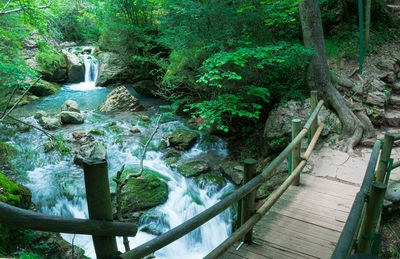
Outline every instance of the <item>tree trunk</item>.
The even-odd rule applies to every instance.
[[[312,89],[318,90],[326,103],[334,109],[338,115],[342,123],[344,136],[351,137],[347,144],[347,150],[351,151],[353,147],[357,145],[361,139],[363,131],[362,124],[352,111],[348,108],[345,100],[333,85],[331,76],[327,61],[325,50],[324,39],[322,24],[321,15],[317,0],[298,0],[299,6],[300,16],[303,34],[303,39],[305,47],[314,49],[316,53],[312,57],[308,70],[307,79],[309,86]]]

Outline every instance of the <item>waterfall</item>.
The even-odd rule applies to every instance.
[[[98,70],[99,64],[98,60],[94,57],[93,52],[94,52],[94,48],[88,47],[84,47],[83,51],[79,49],[75,48],[71,48],[71,50],[69,51],[76,53],[81,60],[84,65],[85,71],[84,77],[84,81],[80,83],[76,84],[71,84],[67,86],[69,89],[74,90],[80,91],[95,90],[96,88],[95,84],[98,74]]]
[[[85,55],[81,55],[82,58],[84,62],[85,70],[85,83],[95,83],[98,73],[98,61],[91,55],[83,54]]]

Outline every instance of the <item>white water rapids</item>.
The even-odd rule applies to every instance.
[[[154,119],[149,126],[136,124],[141,132],[138,137],[128,133],[132,125],[131,115],[120,115],[110,116],[93,111],[101,102],[109,91],[105,88],[96,88],[95,83],[98,72],[98,62],[91,54],[81,54],[86,70],[84,82],[64,85],[58,94],[44,98],[39,102],[20,109],[28,109],[32,112],[39,109],[56,110],[65,100],[70,99],[77,101],[85,112],[85,123],[81,125],[67,126],[60,130],[65,138],[70,138],[72,132],[78,130],[86,132],[92,129],[105,129],[105,136],[96,136],[96,139],[105,143],[107,147],[111,193],[116,190],[111,180],[123,164],[135,166],[139,165],[139,158],[143,148],[139,143],[139,139],[150,135],[155,126]],[[20,143],[20,149],[27,150],[36,150],[36,157],[32,158],[32,162],[24,164],[28,168],[26,186],[33,191],[33,200],[43,213],[79,218],[88,218],[88,214],[84,187],[83,170],[73,163],[73,154],[64,156],[55,151],[44,153],[42,148],[47,139],[39,132],[31,130],[30,132],[21,134],[15,144]],[[144,166],[172,179],[167,182],[169,190],[169,195],[166,203],[150,210],[147,214],[152,217],[143,217],[140,221],[139,230],[144,226],[150,226],[164,232],[175,227],[208,208],[220,200],[221,196],[233,189],[233,185],[229,183],[219,191],[208,189],[202,189],[195,184],[192,178],[185,178],[167,165],[162,157],[163,153],[156,149],[163,133],[167,135],[176,129],[186,128],[181,121],[173,120],[162,124],[147,152],[144,161]],[[156,258],[201,258],[227,238],[231,230],[231,215],[228,210],[189,234],[155,253]],[[181,160],[186,162],[196,160],[207,160],[215,170],[216,164],[227,156],[226,144],[220,139],[213,137],[213,141],[206,142],[210,137],[200,132],[201,138],[198,144],[188,151],[183,153]],[[62,234],[63,238],[85,250],[85,255],[91,258],[95,258],[91,236],[80,235]],[[129,238],[131,248],[135,247],[155,237],[156,236],[140,231],[135,237]],[[105,128],[106,123],[114,122],[125,131],[122,135],[122,143],[115,144],[115,139],[121,135]],[[122,238],[117,238],[119,251],[124,252]],[[39,126],[32,116],[23,118]],[[154,112],[159,108],[149,107],[150,112]],[[193,195],[201,201],[195,202]]]

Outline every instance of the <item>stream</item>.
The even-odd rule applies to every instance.
[[[130,90],[146,108],[146,112],[152,119],[149,124],[141,123],[136,113],[122,113],[110,115],[97,112],[97,108],[112,89],[96,87],[95,83],[98,72],[98,61],[89,54],[80,54],[85,63],[85,81],[77,84],[65,84],[59,93],[43,98],[39,101],[16,109],[13,114],[39,127],[33,116],[38,110],[44,110],[50,114],[59,114],[61,105],[68,99],[76,101],[85,116],[85,123],[78,125],[67,125],[52,132],[57,135],[61,134],[64,138],[71,139],[71,133],[78,130],[85,132],[95,129],[105,130],[105,136],[95,136],[96,140],[106,143],[111,193],[116,191],[112,179],[123,164],[130,166],[138,166],[143,148],[139,141],[152,133],[156,125],[156,115],[164,110],[159,106],[165,103],[155,98],[147,98],[137,95],[132,88]],[[74,154],[63,155],[56,151],[45,153],[43,146],[48,140],[41,132],[32,129],[11,139],[12,144],[19,150],[21,155],[15,161],[21,171],[26,172],[26,176],[20,181],[32,191],[32,200],[43,213],[78,218],[89,218],[85,195],[83,169],[73,163]],[[201,189],[192,178],[185,178],[174,169],[168,166],[163,158],[163,152],[157,149],[163,134],[167,136],[176,129],[188,129],[178,116],[168,120],[163,120],[158,131],[148,149],[144,161],[144,167],[153,170],[170,179],[168,183],[169,195],[166,203],[152,209],[146,213],[161,217],[142,217],[139,224],[139,229],[151,225],[164,232],[179,225],[219,201],[221,196],[235,188],[229,182],[219,191],[212,187]],[[227,238],[231,231],[231,213],[227,210],[199,228],[155,253],[156,258],[201,258]],[[191,149],[183,153],[178,163],[200,160],[207,161],[215,172],[218,163],[228,155],[226,143],[218,138],[200,132],[200,141]],[[84,249],[86,257],[95,258],[91,236],[83,235],[61,234],[64,239]],[[131,249],[155,237],[154,235],[139,231],[135,237],[129,238]],[[117,133],[106,127],[112,122],[116,122],[117,126],[123,129],[123,133]],[[133,124],[141,131],[138,135],[129,133]],[[124,252],[122,238],[117,237],[119,251]],[[195,202],[194,196],[201,202]]]

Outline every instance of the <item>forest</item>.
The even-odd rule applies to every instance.
[[[114,219],[139,225],[138,242],[143,243],[177,226],[170,213],[173,208],[182,212],[181,223],[188,219],[186,213],[197,214],[233,192],[242,183],[244,158],[257,159],[257,171],[268,165],[291,141],[290,123],[294,117],[306,122],[310,112],[310,90],[317,90],[319,98],[325,102],[319,119],[326,124],[322,134],[323,144],[353,157],[361,154],[360,148],[371,148],[375,139],[385,129],[400,129],[400,7],[400,2],[392,0],[337,0],[259,0],[0,0],[0,202],[21,208],[58,216],[88,218],[82,169],[85,159],[107,159]],[[0,255],[23,258],[93,258],[93,248],[88,239],[70,234],[54,234],[0,225]],[[215,225],[219,239],[204,245],[205,231],[192,234],[177,246],[185,251],[193,244],[202,243],[195,250],[183,253],[189,258],[201,258],[223,241],[236,227],[235,207],[222,213]],[[397,258],[400,248],[399,223],[390,218],[385,223],[381,256]],[[256,200],[266,199],[287,177],[287,163],[257,193]],[[171,248],[157,254],[156,258],[173,258],[175,251]],[[121,238],[118,242],[129,248],[129,241]]]

